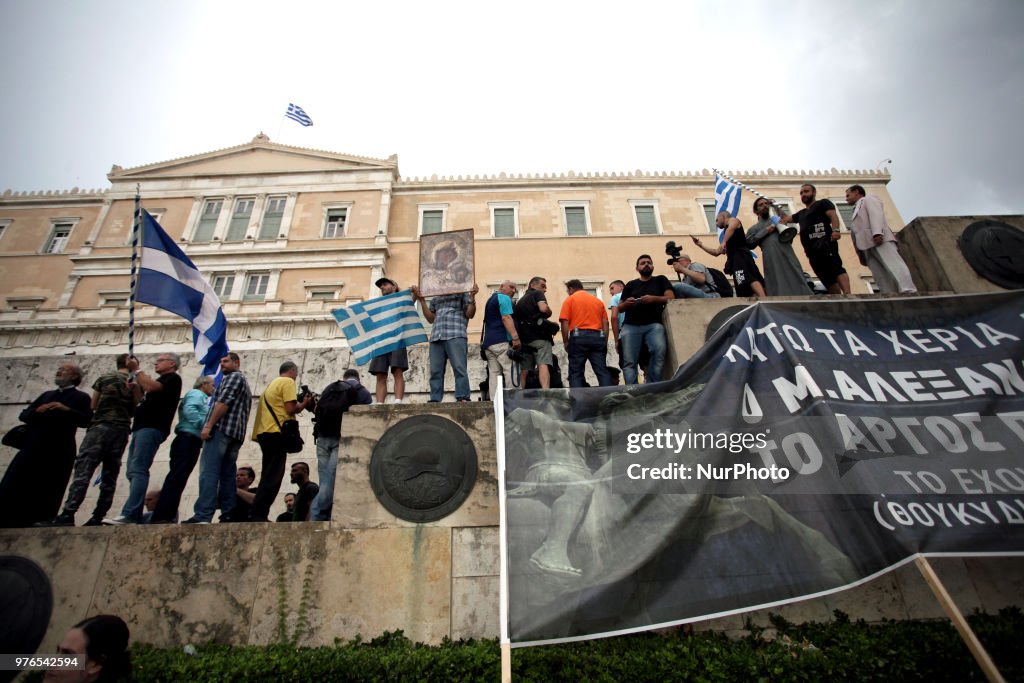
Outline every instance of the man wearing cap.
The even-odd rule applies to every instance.
[[[388,376],[389,368],[394,378],[394,403],[399,405],[403,402],[405,390],[404,371],[408,369],[408,360],[406,348],[401,348],[396,350],[373,357],[370,363],[369,372],[376,377],[376,403],[380,404],[384,403],[387,394]],[[400,289],[394,280],[382,276],[375,284],[384,296],[397,293]]]
[[[674,260],[672,264],[673,270],[683,278],[672,285],[676,299],[691,298],[720,298],[720,295],[715,288],[714,279],[705,265],[694,261],[685,253],[681,253],[679,257]]]
[[[586,386],[584,373],[587,361],[589,361],[600,386],[610,386],[612,382],[606,363],[608,331],[608,318],[603,302],[585,291],[579,278],[566,281],[568,296],[560,310],[559,320],[563,345],[567,349],[570,387],[574,388]]]

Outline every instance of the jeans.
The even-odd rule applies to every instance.
[[[199,494],[194,507],[194,516],[199,521],[210,522],[219,503],[223,515],[228,515],[236,503],[236,462],[242,442],[226,435],[223,431],[218,429],[214,431],[210,439],[204,444],[200,459]]]
[[[140,428],[133,433],[128,452],[126,475],[130,485],[128,498],[122,508],[121,515],[136,523],[141,523],[145,497],[148,489],[150,477],[149,471],[156,453],[167,435],[159,429],[151,428]]]
[[[710,293],[687,283],[678,282],[673,284],[673,289],[676,298],[720,298],[719,293],[715,292]]]
[[[260,478],[254,499],[249,514],[249,519],[235,521],[268,521],[269,509],[279,493],[286,467],[287,453],[284,437],[280,432],[266,432],[257,435],[257,441],[260,446],[262,454],[262,465]]]
[[[647,345],[650,356],[646,374],[648,382],[660,381],[666,354],[667,345],[664,327],[659,322],[645,325],[625,324],[620,331],[620,340],[622,344],[622,368],[625,384],[638,384],[638,373],[637,362],[642,346]]]
[[[455,400],[470,400],[470,389],[467,366],[468,343],[466,338],[460,337],[441,341],[431,341],[429,347],[430,382],[430,402],[438,402],[442,400],[444,392],[445,364],[450,363],[455,379]]]
[[[316,443],[319,484],[319,492],[312,504],[310,521],[329,521],[332,515],[335,481],[338,461],[339,437],[319,436]]]
[[[611,386],[611,377],[606,365],[607,345],[607,338],[603,335],[595,333],[583,332],[570,335],[567,351],[568,359],[569,384],[572,389],[586,386],[585,377],[586,362],[589,361],[598,381],[598,386]]]
[[[169,471],[163,483],[157,504],[149,523],[178,521],[178,510],[183,492],[199,458],[203,443],[200,437],[186,432],[179,432],[173,440],[170,446],[170,456]]]

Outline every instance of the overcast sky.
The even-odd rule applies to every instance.
[[[509,172],[654,171],[874,168],[892,158],[890,191],[905,221],[921,215],[1024,213],[1024,39],[1024,0],[805,1],[651,2],[318,2],[95,0],[0,0],[0,191],[109,187],[105,176],[112,164],[130,167],[246,143],[260,131],[285,144],[381,158],[397,152],[403,177]],[[281,117],[289,101],[301,105],[315,122],[309,129]]]

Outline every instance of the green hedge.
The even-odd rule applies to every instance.
[[[774,634],[748,625],[748,635],[734,640],[713,632],[688,635],[677,629],[667,634],[647,634],[512,650],[513,678],[517,681],[814,681],[982,681],[984,677],[949,621],[900,621],[870,625],[851,621],[838,611],[834,622],[793,625],[773,616]],[[299,648],[282,645],[258,647],[203,646],[192,656],[181,649],[167,650],[138,645],[133,648],[135,681],[248,681],[498,681],[501,659],[496,641],[446,642],[439,646],[414,645],[400,632],[388,633],[367,643],[358,640],[333,647]],[[969,618],[973,628],[1008,681],[1024,681],[1024,616],[1018,608],[1009,608],[995,616],[979,614]]]

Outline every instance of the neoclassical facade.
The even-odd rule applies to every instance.
[[[401,178],[396,156],[379,159],[279,145],[260,134],[244,145],[126,169],[114,165],[108,176],[110,188],[97,191],[3,192],[0,205],[0,356],[29,356],[118,352],[126,347],[133,201],[138,186],[144,206],[179,244],[219,292],[229,324],[229,344],[237,350],[345,347],[330,310],[377,295],[373,282],[384,274],[407,286],[417,280],[419,239],[423,233],[468,229],[475,232],[476,279],[483,291],[509,278],[522,284],[538,273],[554,284],[578,277],[596,296],[607,300],[610,281],[634,277],[635,256],[647,252],[661,262],[665,242],[672,239],[693,251],[689,235],[711,235],[712,172],[581,173]],[[888,172],[831,170],[808,172],[739,172],[737,178],[796,208],[801,182],[815,182],[819,196],[833,199],[848,222],[843,196],[846,186],[857,182],[882,198],[890,223],[898,228],[905,224],[887,192]],[[190,328],[174,317],[146,306],[138,307],[136,341],[142,351],[169,348],[190,352]],[[870,272],[859,266],[848,235],[839,243],[855,292],[871,292]],[[753,196],[745,194],[739,218],[750,225]],[[565,295],[561,286],[551,286],[548,295],[556,311]],[[480,316],[470,324],[470,340],[479,334]],[[699,255],[700,261],[721,267],[722,261]]]

